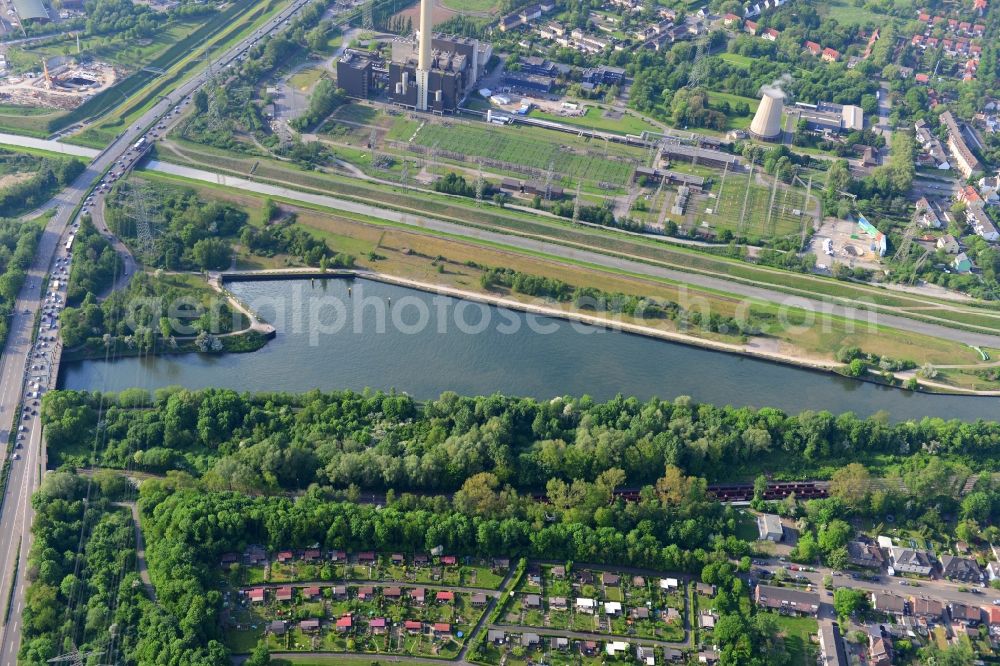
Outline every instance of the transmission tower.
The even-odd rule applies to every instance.
[[[580,219],[581,199],[581,181],[578,180],[577,185],[576,193],[572,218],[573,223],[575,224],[579,223]]]
[[[722,203],[722,199],[726,178],[728,171],[728,166],[729,162],[728,161],[724,163],[724,171],[720,182],[720,186],[718,194],[716,198],[716,203],[713,210],[716,216]]]
[[[373,150],[376,148],[377,140],[377,129],[373,127],[370,133],[368,144],[368,147]]]
[[[745,222],[746,214],[750,196],[751,188],[753,181],[753,174],[755,163],[751,159],[751,163],[747,187],[739,221],[737,237],[744,237],[746,232]]]
[[[916,231],[916,222],[912,221],[907,227],[904,232],[903,237],[897,249],[892,258],[893,262],[903,261],[908,257]]]
[[[544,196],[545,200],[551,200],[551,193],[552,183],[554,172],[553,173],[554,165],[554,158],[550,160],[546,173],[545,190],[545,194]]]
[[[135,230],[138,254],[145,259],[148,260],[154,249],[154,227],[158,213],[154,204],[155,194],[146,186],[132,182],[129,189],[126,210],[126,215],[133,223]]]
[[[773,213],[780,176],[780,166],[776,171],[769,204],[767,216],[765,224],[765,233],[770,236],[774,236],[773,221]]]
[[[69,664],[69,666],[86,666],[89,658],[103,654],[103,651],[96,651],[82,652],[75,646],[73,650],[65,654],[49,659],[47,663],[60,664]]]
[[[482,160],[478,159],[478,173],[475,188],[476,201],[480,203],[483,201],[486,189],[486,183],[483,175],[482,166]]]
[[[812,181],[812,176],[810,175],[806,189],[806,193],[803,205],[802,215],[803,217],[800,246],[800,251],[805,248],[807,233],[807,222],[811,219],[807,212],[809,205],[809,199],[811,191]],[[798,182],[802,182],[800,178]]]
[[[689,72],[687,86],[690,88],[697,88],[700,84],[706,72],[707,66],[707,61],[704,56],[706,51],[709,37],[706,35],[698,39],[693,63]]]
[[[364,3],[362,10],[362,27],[366,30],[374,30],[374,0],[369,0]]]
[[[908,282],[911,286],[918,278],[918,272],[921,267],[925,264],[931,253],[929,249],[925,249],[923,253],[920,257],[915,263],[913,267],[913,272]]]

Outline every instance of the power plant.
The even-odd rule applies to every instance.
[[[441,114],[455,113],[468,94],[475,90],[475,84],[484,75],[487,64],[492,56],[492,45],[475,39],[434,34],[433,29],[434,0],[422,0],[419,9],[419,31],[416,39],[407,37],[379,38],[380,42],[389,47],[388,57],[381,55],[380,50],[346,49],[336,65],[338,87],[354,98],[382,100],[410,109]]]
[[[750,135],[755,139],[767,141],[773,141],[780,138],[782,129],[783,94],[779,91],[764,90],[761,101],[759,105],[749,129]]]

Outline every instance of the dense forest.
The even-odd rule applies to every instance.
[[[32,173],[30,177],[0,188],[0,217],[13,217],[40,206],[49,200],[57,190],[73,181],[84,170],[84,162],[74,158],[41,158],[31,155],[0,149],[0,175],[11,174]]]
[[[70,278],[67,289],[67,305],[76,306],[87,296],[100,295],[110,289],[118,273],[122,269],[117,254],[111,244],[95,227],[89,214],[83,214],[73,245],[74,257],[70,271]]]
[[[222,488],[264,492],[304,488],[315,482],[334,486],[438,492],[456,491],[472,475],[487,471],[519,489],[542,489],[550,479],[592,481],[611,468],[623,469],[627,486],[651,483],[666,464],[715,480],[753,477],[760,471],[827,476],[842,463],[858,460],[889,466],[893,460],[907,460],[932,446],[934,451],[976,469],[993,469],[1000,451],[1000,424],[985,422],[967,423],[934,419],[888,425],[883,419],[809,411],[792,417],[776,409],[717,407],[679,398],[671,402],[620,397],[601,404],[586,398],[563,397],[544,402],[498,395],[474,398],[448,393],[422,406],[406,395],[350,392],[248,395],[226,390],[189,391],[173,387],[155,392],[129,391],[110,401],[101,417],[102,446],[93,462],[80,442],[92,442],[101,396],[83,392],[53,392],[44,397],[42,414],[49,438],[50,459],[54,466],[95,464],[120,468],[132,465],[151,471],[183,470],[217,480]]]
[[[17,296],[24,282],[27,270],[31,265],[41,230],[40,224],[20,220],[0,218],[0,346],[5,342],[9,328],[9,318],[12,313]]]

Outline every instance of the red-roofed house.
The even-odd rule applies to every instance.
[[[390,587],[388,588],[384,588],[383,592],[383,596],[388,599],[398,600],[402,595],[401,588],[397,587]]]
[[[762,35],[762,39],[774,42],[780,36],[780,32],[773,28],[767,28]]]
[[[969,48],[970,54],[976,57],[980,56],[982,52],[982,46],[978,44],[971,44]]]
[[[445,590],[441,590],[436,593],[435,600],[438,602],[453,602],[455,597],[454,596],[454,592]]]
[[[289,586],[284,586],[278,588],[276,592],[276,597],[277,601],[291,601],[292,597],[292,588]]]
[[[933,18],[933,23],[936,25],[940,23],[945,21],[945,18],[939,15],[935,15]]]
[[[924,36],[919,34],[914,34],[911,40],[911,44],[918,47],[923,48],[925,47],[924,42]]]
[[[263,603],[265,600],[265,588],[252,588],[248,594],[249,598],[252,603]]]
[[[302,593],[304,598],[307,600],[314,600],[320,597],[320,588],[316,586],[305,587]]]
[[[987,0],[973,0],[973,10],[978,12],[981,16],[985,10],[987,6]]]
[[[947,22],[948,22],[948,25],[949,29],[953,31],[958,28],[959,24],[958,20],[953,18],[949,18]]]
[[[334,562],[341,562],[346,561],[346,552],[341,550],[336,550],[331,553],[331,560]]]
[[[433,626],[434,634],[439,635],[450,634],[451,630],[449,623],[435,623]]]
[[[440,558],[441,564],[447,566],[454,566],[457,562],[457,558],[452,555],[447,555]]]
[[[822,51],[822,47],[818,43],[811,41],[804,41],[804,48],[810,52],[814,56],[818,56]]]
[[[368,625],[371,631],[375,634],[385,634],[387,630],[387,625],[386,618],[373,618],[369,621]]]
[[[280,551],[276,556],[276,560],[280,563],[286,563],[290,561],[294,558],[294,554],[290,551]]]
[[[1000,627],[1000,607],[992,606],[982,608],[986,615],[987,624],[991,627]]]
[[[939,38],[931,36],[926,39],[926,43],[928,47],[933,48],[937,48],[939,44]]]
[[[418,604],[425,604],[425,588],[413,588],[409,593],[414,602]]]
[[[925,84],[929,83],[929,76],[924,73],[917,73],[914,78],[915,82],[921,84]]]
[[[958,197],[960,201],[968,203],[974,202],[982,200],[977,190],[971,185],[966,185],[961,188]]]
[[[353,628],[353,620],[352,615],[349,613],[337,619],[336,624],[336,628],[337,632],[343,633],[351,631]]]
[[[724,17],[724,25],[728,27],[736,25],[738,26],[741,22],[741,18],[736,15],[731,13],[727,13]]]
[[[756,35],[758,30],[758,23],[754,21],[748,21],[750,20],[744,22],[744,30],[752,35]]]
[[[838,61],[840,57],[840,53],[836,50],[831,48],[824,48],[822,54],[822,59],[827,62],[834,62]]]
[[[307,562],[314,562],[318,561],[322,558],[322,554],[320,550],[316,549],[309,549],[304,551],[303,556],[303,560]]]
[[[358,554],[358,563],[374,563],[376,558],[374,551],[366,551]]]
[[[423,626],[421,622],[412,620],[404,621],[404,628],[407,632],[412,634],[419,633],[422,629]]]
[[[958,30],[966,34],[971,34],[972,30],[972,26],[970,22],[966,22],[962,21],[964,22],[959,23]]]
[[[924,12],[920,12],[918,15],[918,20],[922,22],[926,23],[930,22],[930,16],[928,13]]]
[[[360,600],[365,600],[371,598],[374,594],[374,590],[372,586],[362,586],[358,588],[357,598]]]
[[[985,26],[982,24],[974,24],[972,28],[972,35],[976,37],[980,37],[984,34],[985,30]]]

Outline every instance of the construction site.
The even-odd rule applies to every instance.
[[[71,110],[79,106],[89,98],[114,85],[120,76],[112,65],[100,62],[88,62],[85,66],[72,59],[63,63],[51,67],[44,60],[41,64],[41,71],[0,77],[0,103],[19,106],[65,110]]]

